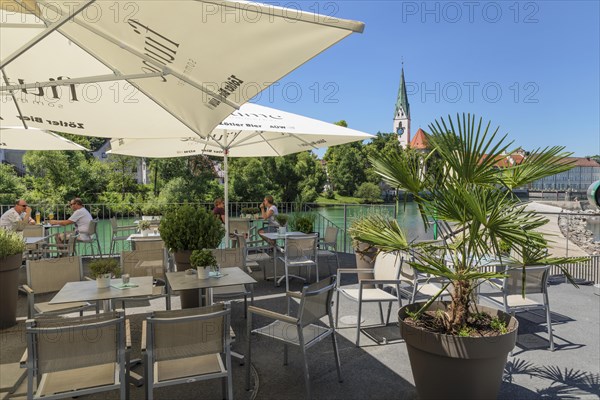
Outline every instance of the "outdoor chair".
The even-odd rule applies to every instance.
[[[446,281],[441,278],[431,276],[421,273],[414,268],[409,262],[418,259],[418,254],[413,253],[411,257],[405,259],[401,266],[400,279],[401,283],[399,287],[400,294],[408,299],[409,304],[422,300],[426,300],[437,295],[440,291]],[[438,300],[443,300],[451,295],[448,287],[439,295]],[[391,287],[394,293],[397,287]]]
[[[335,258],[337,268],[340,267],[338,254],[337,251],[337,240],[339,228],[330,226],[326,228],[324,237],[319,239],[318,246],[318,257],[326,257],[328,260],[329,275],[333,275],[331,268],[331,265],[329,261],[331,258]]]
[[[21,234],[24,238],[31,237],[42,237],[46,236],[43,225],[23,225],[23,230],[22,228]],[[26,252],[27,258],[36,258],[38,251],[44,243],[38,243],[34,244],[26,244]]]
[[[118,389],[122,400],[128,397],[128,372],[126,348],[130,346],[128,329],[123,312],[109,312],[101,314],[70,318],[43,318],[28,320],[26,324],[27,347],[28,399],[50,399],[69,398]]]
[[[285,237],[285,246],[283,250],[283,256],[278,257],[284,264],[284,275],[279,279],[278,283],[285,279],[286,283],[286,291],[289,291],[289,277],[295,277],[304,280],[298,276],[291,275],[289,272],[290,268],[306,268],[307,272],[307,279],[310,279],[310,268],[315,268],[316,272],[316,281],[319,282],[319,273],[317,255],[317,243],[318,237],[316,233],[307,235],[290,235]]]
[[[211,251],[216,260],[222,274],[227,274],[227,269],[232,268],[238,268],[245,270],[244,248],[238,247],[239,248],[217,249],[211,249]],[[232,286],[218,287],[211,290],[214,297],[230,298],[243,296],[244,300],[244,316],[247,317],[247,297],[250,296],[251,300],[251,304],[253,304],[254,300],[252,285],[249,285],[250,289],[245,285],[241,284]]]
[[[168,285],[166,284],[165,273],[167,262],[166,250],[164,249],[154,249],[145,251],[137,250],[122,252],[120,257],[121,265],[121,270],[123,274],[128,274],[132,277],[137,277],[152,276],[154,280],[153,294],[149,296],[124,298],[116,300],[118,308],[126,309],[126,302],[144,302],[161,298],[165,299],[165,306],[167,310],[171,310],[171,299]]]
[[[554,351],[552,324],[547,284],[549,274],[550,266],[526,266],[525,281],[523,281],[523,270],[521,267],[515,268],[507,267],[504,272],[508,276],[502,279],[502,285],[499,292],[489,293],[479,293],[480,297],[489,300],[494,304],[513,316],[518,312],[544,310],[545,314],[550,350]],[[493,282],[489,281],[492,285],[496,285]]]
[[[142,353],[144,357],[146,399],[152,399],[154,388],[219,378],[223,379],[223,389],[227,399],[233,399],[233,391],[230,346],[230,325],[231,311],[229,303],[219,303],[208,307],[156,312],[147,317],[142,326]]]
[[[27,293],[28,301],[28,318],[33,318],[42,314],[46,315],[59,314],[78,312],[82,315],[84,310],[94,307],[98,310],[96,305],[85,302],[79,302],[51,305],[47,302],[36,302],[35,297],[43,294],[47,294],[60,291],[66,283],[83,280],[83,273],[81,259],[79,256],[66,257],[50,259],[28,260],[26,265],[27,279],[27,283],[21,287]]]
[[[75,247],[77,239],[79,235],[73,234],[68,237],[67,243],[60,244],[58,243],[42,243],[34,253],[34,258],[47,258],[56,256],[59,257],[68,257],[75,256]]]
[[[292,292],[286,292],[287,299],[294,298],[300,300],[297,318],[288,314],[283,314],[252,306],[248,307],[247,338],[246,389],[250,391],[251,341],[251,333],[267,337],[282,342],[284,346],[284,365],[288,365],[288,345],[298,346],[301,351],[307,399],[311,398],[310,378],[306,354],[306,350],[328,337],[332,337],[333,351],[337,369],[338,380],[342,383],[341,369],[335,331],[331,309],[331,302],[335,286],[336,276],[331,276],[321,281],[304,288],[302,293]],[[253,314],[275,320],[265,327],[252,330],[252,318]],[[328,325],[323,324],[321,319],[328,316]]]
[[[387,253],[381,252],[375,257],[374,269],[338,269],[337,274],[336,317],[335,323],[336,329],[338,326],[339,314],[340,294],[349,299],[358,303],[358,312],[356,332],[356,346],[359,346],[360,341],[362,310],[363,303],[377,303],[379,307],[379,311],[381,324],[384,324],[382,303],[388,303],[387,318],[386,316],[385,325],[389,323],[392,303],[397,302],[399,307],[403,306],[400,294],[400,272],[405,259],[407,255],[401,253],[393,252]],[[374,279],[360,279],[358,283],[358,289],[353,284],[352,287],[342,286],[341,281],[343,275],[360,273],[367,274],[372,274]],[[384,285],[395,289],[395,295],[384,289]]]
[[[100,243],[99,238],[96,231],[98,220],[99,219],[95,219],[89,222],[87,237],[88,235],[90,239],[83,239],[80,237],[77,238],[77,243],[82,244],[85,252],[86,248],[89,243],[91,256],[94,257],[94,244],[96,244],[99,256],[102,258],[102,252]]]
[[[116,246],[119,241],[122,247],[122,251],[124,251],[124,246],[130,234],[135,232],[137,229],[137,225],[127,225],[119,226],[116,217],[112,217],[110,220],[112,229],[112,235],[110,249],[110,255],[114,254],[116,250]]]
[[[248,240],[244,234],[235,233],[237,244],[243,249],[246,268],[250,274],[256,268],[261,268],[263,271],[263,276],[265,280],[267,279],[266,274],[266,268],[260,266],[260,262],[267,262],[272,260],[272,258],[267,251],[270,246],[266,246],[264,240]]]

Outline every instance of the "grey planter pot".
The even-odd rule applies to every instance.
[[[482,338],[462,337],[428,332],[405,324],[406,310],[416,311],[425,303],[415,303],[401,308],[399,312],[400,331],[406,343],[416,388],[420,399],[496,399],[501,384],[504,368],[509,352],[515,347],[518,327],[517,320],[504,312],[484,306],[478,306],[478,310],[486,312],[493,316],[497,315],[506,322],[509,333],[499,336]],[[431,310],[446,309],[443,303],[433,303]]]
[[[16,324],[16,319],[19,277],[19,270],[22,263],[22,254],[21,253],[14,255],[0,258],[0,329],[11,327]]]

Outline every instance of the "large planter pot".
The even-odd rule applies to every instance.
[[[181,301],[181,305],[182,309],[187,308],[194,308],[199,307],[199,289],[192,289],[190,290],[185,290],[179,291]],[[192,251],[190,250],[183,250],[179,251],[175,251],[174,254],[175,265],[177,271],[184,271],[191,268],[190,258]]]
[[[16,324],[16,319],[19,277],[19,271],[22,261],[22,253],[11,256],[0,258],[0,329],[7,328]]]
[[[484,306],[477,306],[478,310],[500,318],[507,323],[508,333],[493,337],[461,337],[424,331],[404,323],[408,310],[416,311],[425,303],[415,303],[401,308],[399,312],[400,331],[406,343],[416,388],[420,399],[496,399],[499,390],[508,353],[515,347],[518,327],[517,320],[504,312]],[[429,310],[446,309],[445,303],[434,303]]]

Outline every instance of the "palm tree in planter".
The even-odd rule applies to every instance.
[[[429,218],[434,218],[441,222],[444,242],[409,243],[397,221],[374,215],[360,220],[353,228],[353,238],[374,246],[381,251],[407,251],[415,256],[408,261],[414,269],[442,280],[440,292],[428,301],[405,306],[399,311],[400,328],[407,345],[419,398],[496,398],[508,354],[516,344],[517,321],[505,313],[476,304],[475,297],[477,287],[487,280],[504,277],[502,272],[483,270],[480,266],[482,257],[492,256],[504,264],[523,269],[532,264],[562,264],[566,259],[545,258],[547,244],[545,238],[535,230],[548,222],[542,216],[527,210],[511,191],[538,179],[565,171],[571,168],[562,147],[553,147],[533,152],[520,163],[499,170],[496,163],[505,159],[512,143],[506,143],[506,136],[497,139],[498,128],[493,131],[472,115],[438,120],[430,125],[429,143],[432,149],[429,154],[406,152],[387,155],[375,155],[369,158],[376,171],[386,183],[412,193],[427,230]],[[509,260],[500,247],[501,242],[510,243],[514,256]],[[437,298],[446,291],[452,296],[449,302],[439,302]]]

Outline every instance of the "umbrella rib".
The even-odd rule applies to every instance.
[[[281,156],[283,155],[278,152],[280,151],[277,151],[263,135],[264,132],[260,132],[259,135],[267,145],[274,151],[277,156]]]
[[[2,69],[20,56],[25,52],[38,43],[50,34],[55,31],[67,22],[83,11],[87,7],[96,2],[96,0],[90,0],[78,8],[75,9],[67,15],[62,16],[59,20],[51,24],[49,24],[45,30],[41,32],[10,55],[2,62],[0,64],[0,69]],[[15,0],[19,5],[29,12],[35,15],[36,14],[34,10],[29,10],[23,2],[19,0]],[[43,23],[46,23],[45,19]]]
[[[13,91],[12,92],[11,90],[10,95],[19,115],[21,121],[25,129],[29,128],[28,127],[23,116],[23,114],[20,107],[18,102],[17,101]],[[2,76],[5,82],[8,84],[8,80],[7,75],[4,69],[1,69],[2,73]]]

